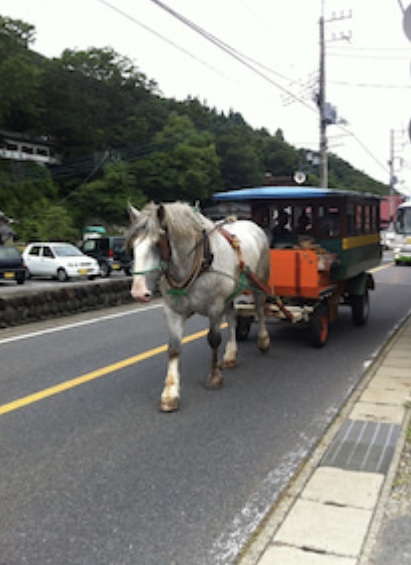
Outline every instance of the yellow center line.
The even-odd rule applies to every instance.
[[[6,404],[0,405],[0,415],[8,413],[45,399],[99,378],[150,358],[160,354],[166,352],[168,347],[165,344],[137,355],[85,374],[51,387],[26,396]],[[187,336],[181,341],[185,344],[194,341],[203,337],[208,334],[208,329]],[[227,326],[224,323],[222,327]]]
[[[388,262],[390,263],[383,264],[370,270],[370,272],[377,272],[381,270],[385,269],[394,265],[394,262]]]

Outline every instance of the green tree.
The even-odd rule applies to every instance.
[[[216,144],[216,149],[221,161],[221,175],[226,188],[253,186],[261,184],[263,179],[264,171],[260,160],[254,146],[244,134],[244,130],[233,130],[218,136]]]
[[[61,58],[50,61],[44,66],[42,90],[49,112],[44,118],[48,132],[62,144],[66,156],[79,156],[85,153],[101,151],[142,140],[151,132],[151,121],[156,122],[156,115],[162,116],[161,112],[157,112],[156,85],[154,81],[150,81],[126,58],[122,57],[110,48],[100,49],[92,48],[86,51],[65,50]],[[151,116],[149,121],[146,116]]]
[[[192,202],[209,198],[215,191],[221,189],[221,180],[219,167],[220,163],[217,155],[213,138],[208,132],[197,132],[188,116],[182,116],[172,113],[162,131],[153,138],[159,149],[153,152],[146,157],[137,160],[132,168],[138,185],[148,198],[155,201],[164,201],[183,200]]]
[[[272,136],[265,130],[260,130],[258,137],[258,151],[262,160],[263,166],[265,172],[270,172],[273,177],[287,177],[292,178],[294,173],[299,167],[299,163],[300,159],[297,151],[285,141],[282,130],[277,130],[276,134]]]
[[[34,64],[32,53],[28,49],[29,44],[34,40],[34,27],[21,21],[0,16],[0,128],[27,132],[36,131],[40,126],[41,121],[42,101],[38,89],[41,71],[39,66]]]
[[[107,226],[120,225],[127,225],[128,220],[127,213],[127,204],[130,200],[138,207],[142,207],[146,202],[145,196],[135,185],[134,175],[130,171],[130,165],[122,161],[107,164],[104,168],[103,177],[83,185],[75,192],[69,200],[73,216],[77,226],[83,226],[90,223],[101,222]]]
[[[74,227],[71,215],[65,206],[53,204],[46,199],[41,199],[31,205],[30,213],[25,216],[19,225],[18,230],[19,239],[26,241],[70,241],[74,243],[79,239],[79,230]]]

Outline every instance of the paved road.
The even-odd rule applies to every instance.
[[[184,347],[182,409],[176,414],[161,414],[156,409],[164,377],[166,357],[152,350],[167,341],[161,308],[124,307],[110,318],[77,316],[70,327],[65,321],[0,331],[1,372],[0,377],[0,437],[2,448],[0,549],[1,565],[31,564],[156,565],[163,563],[178,565],[232,564],[241,546],[310,452],[359,380],[364,368],[408,307],[411,270],[392,267],[376,273],[377,289],[372,295],[372,317],[367,328],[353,328],[349,311],[342,310],[325,349],[312,349],[306,332],[281,326],[270,327],[274,347],[265,357],[257,351],[254,328],[248,341],[241,344],[238,369],[227,374],[224,390],[213,393],[202,388],[210,355],[204,339],[192,341]],[[191,319],[186,334],[197,332],[205,327],[202,318]]]

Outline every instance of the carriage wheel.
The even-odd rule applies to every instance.
[[[322,303],[316,307],[310,320],[310,329],[312,341],[314,346],[318,348],[323,347],[326,343],[328,339],[329,331],[329,314],[328,309],[326,304]]]
[[[237,316],[236,334],[236,338],[238,341],[242,341],[246,340],[249,334],[250,329],[251,325],[251,318],[243,316]]]
[[[369,296],[367,288],[363,295],[357,296],[351,296],[352,319],[354,324],[357,326],[361,326],[365,325],[368,319],[369,311]]]

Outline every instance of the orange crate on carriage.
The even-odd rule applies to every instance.
[[[270,275],[268,285],[272,293],[278,296],[289,297],[319,298],[326,292],[334,288],[334,284],[330,279],[330,269],[334,258],[332,254],[325,253],[318,253],[318,251],[310,249],[270,249]]]

